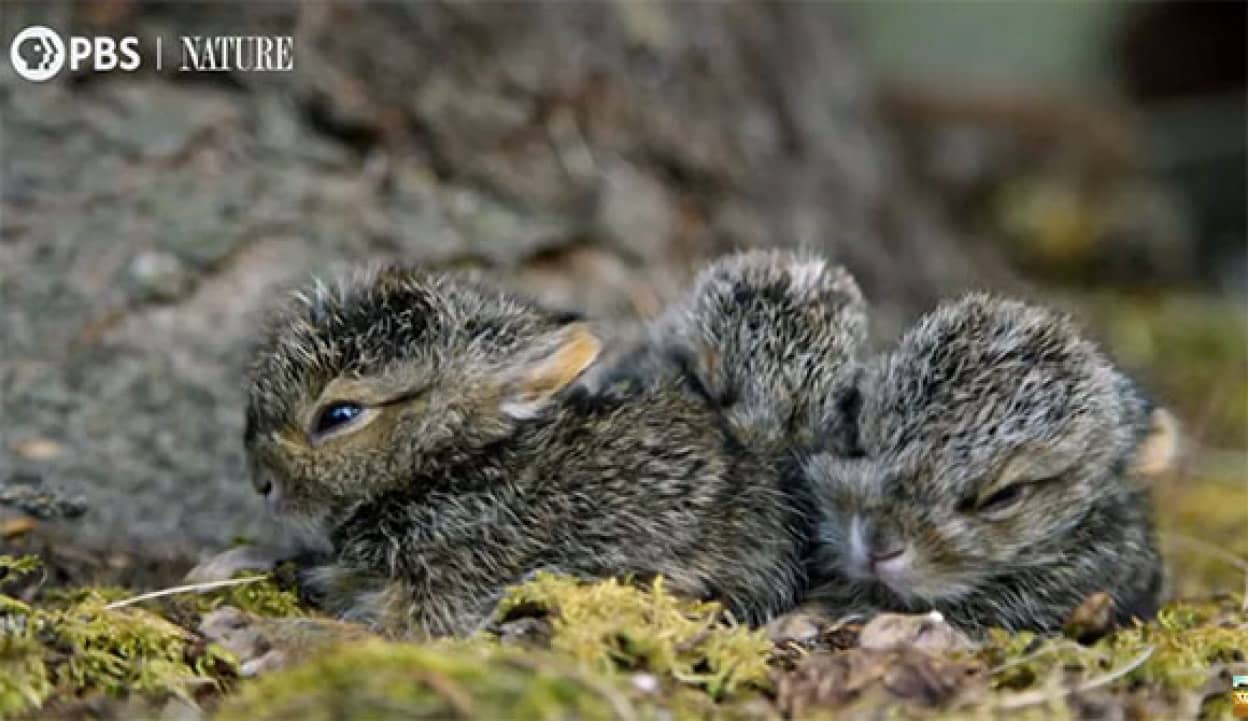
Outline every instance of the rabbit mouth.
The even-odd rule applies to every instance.
[[[887,533],[873,532],[874,519],[853,515],[841,521],[826,524],[819,529],[823,543],[822,561],[828,568],[857,588],[902,607],[914,605],[926,606],[937,601],[957,599],[968,591],[965,579],[949,574],[933,562],[931,558],[905,534],[897,531]]]
[[[957,583],[950,584],[948,579],[933,575],[925,569],[921,558],[912,546],[907,546],[899,552],[883,556],[851,553],[845,565],[846,575],[853,580],[870,585],[907,603],[920,602],[930,602],[958,595]]]
[[[909,596],[914,595],[914,587],[922,581],[916,569],[916,551],[903,535],[897,532],[881,533],[879,525],[875,522],[854,515],[849,522],[848,552],[845,561],[847,575],[853,579],[881,584],[900,595]]]
[[[916,573],[913,565],[914,553],[908,549],[900,553],[881,558],[874,558],[865,554],[861,557],[851,559],[847,569],[847,575],[856,580],[880,585],[903,597],[914,597],[918,595],[916,587],[924,585]]]

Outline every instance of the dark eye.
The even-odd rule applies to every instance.
[[[363,409],[360,405],[350,402],[337,402],[327,407],[322,411],[315,424],[314,433],[324,433],[344,425],[359,416]]]
[[[993,512],[1005,510],[1014,505],[1022,499],[1026,484],[1016,483],[997,491],[979,503],[976,510],[983,512]]]

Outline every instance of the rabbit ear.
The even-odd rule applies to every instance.
[[[572,323],[559,330],[552,350],[520,370],[508,386],[501,407],[504,413],[516,419],[527,419],[536,416],[554,395],[569,385],[596,360],[602,350],[602,342],[582,323]]]
[[[1181,434],[1178,423],[1174,416],[1164,409],[1159,408],[1152,410],[1150,430],[1136,448],[1129,470],[1132,474],[1150,477],[1159,475],[1174,469],[1179,458],[1181,447]]]

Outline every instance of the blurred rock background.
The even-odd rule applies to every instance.
[[[1246,327],[1244,6],[1238,3],[635,4],[167,4],[114,1],[5,3],[0,9],[0,39],[38,22],[66,34],[137,36],[144,44],[145,66],[135,73],[68,73],[38,86],[0,69],[0,497],[35,498],[47,488],[66,491],[82,517],[50,522],[29,502],[1,517],[5,544],[20,544],[38,527],[131,564],[131,556],[183,559],[272,533],[245,479],[241,451],[242,371],[258,316],[291,284],[346,264],[393,259],[485,271],[547,302],[615,321],[622,335],[673,296],[705,260],[732,249],[771,245],[814,248],[850,266],[875,306],[874,341],[880,345],[940,297],[973,287],[1007,291],[1071,308],[1186,421],[1194,442],[1186,471],[1158,490],[1184,567],[1179,589],[1235,577],[1234,565],[1197,547],[1206,542],[1248,556],[1248,331]],[[293,34],[295,73],[173,73],[177,35]],[[149,54],[156,36],[164,37],[165,72],[157,72]]]

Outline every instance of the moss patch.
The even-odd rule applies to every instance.
[[[683,600],[668,593],[660,580],[643,588],[612,580],[591,583],[540,573],[532,581],[509,590],[495,617],[501,628],[534,620],[544,629],[532,643],[516,645],[487,632],[466,640],[443,640],[420,646],[374,639],[332,646],[292,668],[244,685],[240,693],[223,703],[218,719],[280,718],[497,718],[540,719],[761,717],[775,715],[764,694],[770,685],[773,647],[762,632],[726,623],[719,604]]]
[[[1120,630],[1087,647],[1065,638],[1042,638],[1030,633],[993,632],[980,655],[993,670],[992,684],[998,693],[987,704],[1005,709],[1040,707],[1064,716],[1083,716],[1081,709],[1091,691],[1142,718],[1180,718],[1207,703],[1216,704],[1226,693],[1215,680],[1223,668],[1248,669],[1248,617],[1241,595],[1229,594],[1208,600],[1176,602],[1165,606],[1154,621]]]
[[[6,718],[28,710],[39,708],[53,691],[47,667],[43,659],[43,648],[38,642],[30,638],[11,633],[7,629],[0,638],[0,718]],[[6,609],[5,619],[10,618]]]
[[[223,721],[265,719],[435,719],[458,718],[568,719],[615,719],[613,708],[631,708],[629,701],[613,686],[581,676],[565,662],[553,656],[520,649],[489,648],[470,644],[445,644],[426,646],[373,640],[331,648],[306,663],[245,685],[238,694],[225,702],[216,717]]]
[[[223,591],[107,610],[105,603],[129,592],[107,588],[46,593],[33,603],[0,595],[0,718],[38,710],[55,715],[78,701],[98,696],[156,703],[172,697],[216,705],[219,719],[348,717],[369,719],[502,717],[524,719],[668,718],[777,718],[785,707],[785,687],[809,690],[802,714],[913,718],[1079,718],[1107,710],[1134,718],[1226,717],[1230,708],[1222,674],[1248,668],[1248,618],[1241,595],[1231,593],[1168,604],[1154,621],[1115,631],[1089,645],[1026,633],[993,633],[980,649],[931,655],[920,649],[896,650],[897,660],[867,658],[883,653],[849,644],[813,642],[796,651],[808,662],[793,663],[791,641],[779,650],[760,632],[727,623],[718,605],[675,598],[659,581],[644,587],[610,580],[590,583],[542,573],[506,594],[491,630],[468,639],[416,644],[367,637],[331,641],[286,669],[236,683],[234,661],[192,633],[201,612],[240,600],[261,617],[303,613],[278,583]],[[815,639],[847,639],[844,629],[822,622]],[[837,684],[871,691],[837,694]],[[38,568],[26,561],[20,565],[31,575]],[[936,673],[966,668],[975,673]]]
[[[281,618],[307,615],[300,605],[297,593],[270,576],[254,582],[205,592],[171,597],[168,603],[172,611],[184,617],[196,619],[211,611],[224,606],[232,606],[248,613],[259,616]],[[245,576],[255,574],[239,574]]]
[[[33,574],[42,568],[42,564],[38,556],[22,556],[0,555],[0,584],[7,584]]]
[[[734,693],[744,686],[761,687],[769,685],[768,658],[773,646],[762,632],[725,623],[720,605],[682,600],[666,592],[660,578],[645,590],[614,580],[583,584],[572,579],[541,573],[530,582],[512,589],[500,605],[500,619],[517,612],[548,614],[553,627],[550,647],[607,674],[617,670],[646,671],[705,689],[714,699]]]
[[[0,595],[0,650],[4,672],[0,674],[0,717],[39,708],[50,699],[66,702],[100,694],[118,698],[133,695],[157,701],[176,696],[192,702],[199,691],[218,689],[222,680],[233,676],[234,662],[223,652],[199,642],[190,632],[150,611],[133,607],[106,609],[106,598],[87,590],[65,605],[39,608]]]

